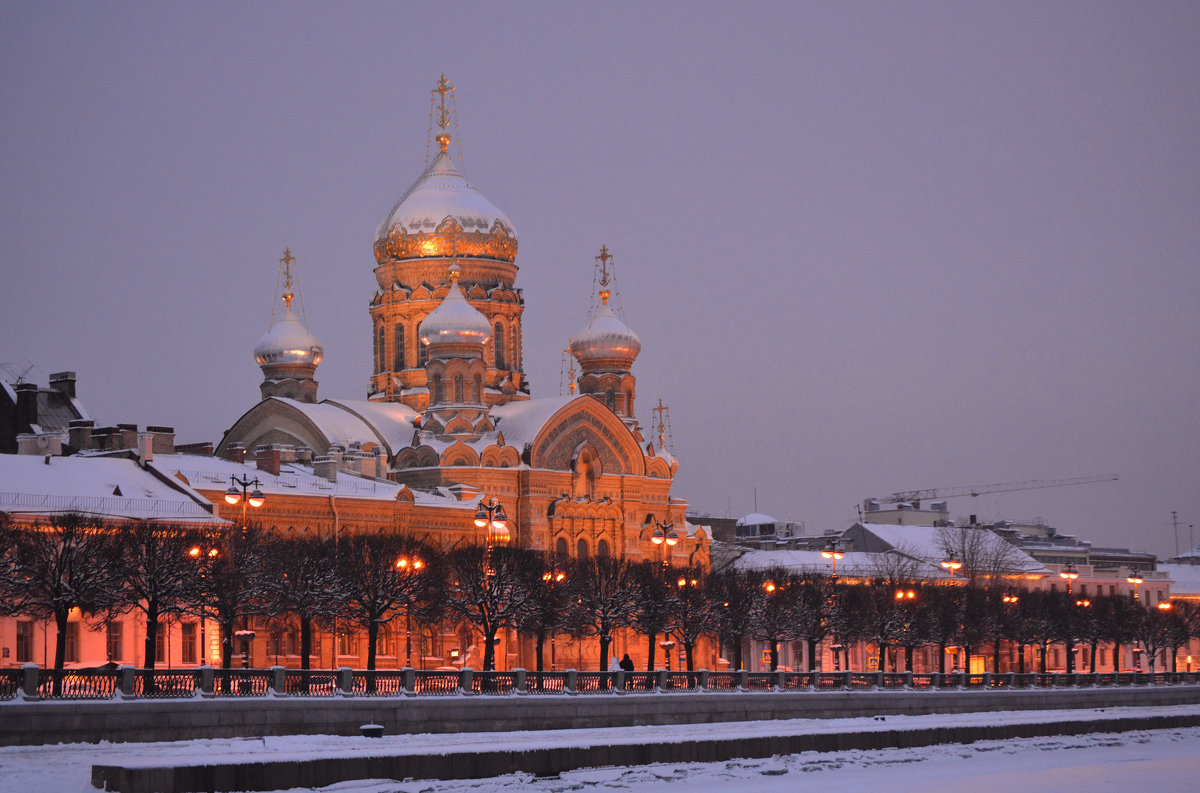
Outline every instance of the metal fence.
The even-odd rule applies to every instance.
[[[28,701],[255,697],[401,697],[679,694],[848,691],[1027,690],[1096,687],[1200,685],[1200,672],[1176,673],[1003,673],[761,672],[673,672],[658,670],[653,672],[525,671],[481,672],[468,669],[450,671],[396,670],[301,670],[272,667],[268,669],[219,669],[205,667],[183,670],[140,670],[132,667],[54,672],[31,664],[20,668],[0,669],[0,701]]]

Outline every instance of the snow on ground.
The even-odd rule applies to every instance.
[[[1156,789],[1192,790],[1200,770],[1200,728],[1160,730],[956,744],[910,749],[799,754],[763,759],[577,770],[544,780],[520,774],[484,780],[426,781],[359,780],[323,787],[323,793],[504,793],[529,790],[542,793],[593,792],[725,793],[753,787],[755,793],[789,793],[814,782],[838,791],[886,790],[890,793],[924,792],[967,783],[971,793],[1007,793],[1035,786],[1085,790],[1089,793],[1126,793],[1152,784]],[[714,736],[870,730],[957,724],[994,724],[1003,722],[1050,721],[1066,716],[1087,718],[1200,712],[1196,707],[1116,708],[1078,712],[1051,711],[823,720],[806,720],[534,732],[433,734],[372,739],[342,736],[298,736],[127,744],[75,744],[0,748],[0,793],[93,793],[89,774],[92,764],[151,765],[220,761],[265,760],[390,752],[436,752],[469,747],[487,748],[584,745],[598,741],[649,743]]]

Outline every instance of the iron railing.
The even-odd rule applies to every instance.
[[[126,666],[114,669],[68,670],[58,673],[32,665],[0,670],[0,701],[261,697],[384,697],[678,694],[847,691],[1022,690],[1105,687],[1200,685],[1200,672],[1044,673],[969,673],[795,672],[713,672],[707,671],[595,672],[571,670],[554,672],[446,670],[301,670],[272,667],[268,669],[219,669],[204,667],[182,670],[141,670]]]

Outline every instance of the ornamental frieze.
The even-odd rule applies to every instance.
[[[412,234],[400,221],[393,225],[385,238],[375,241],[375,256],[378,264],[390,259],[406,259],[430,257],[454,257],[489,258],[512,262],[516,260],[518,241],[498,219],[488,231],[467,231],[452,217],[447,217],[432,231],[419,230]]]

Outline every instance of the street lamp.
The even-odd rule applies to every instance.
[[[916,598],[916,591],[911,589],[906,590],[902,589],[898,589],[895,593],[895,599],[898,601],[912,600]]]
[[[197,545],[189,549],[187,553],[190,558],[201,565],[200,576],[203,581],[207,578],[208,568],[219,555],[219,550],[213,546],[205,550]],[[199,615],[200,629],[200,656],[201,664],[207,665],[209,660],[206,639],[206,623],[205,598],[207,594],[202,586],[200,594],[200,611]]]
[[[1068,593],[1069,595],[1073,594],[1073,582],[1080,577],[1077,569],[1073,564],[1069,563],[1063,567],[1059,574],[1063,579],[1067,580],[1068,586]]]
[[[1002,596],[1002,602],[1006,604],[1015,604],[1019,602],[1019,597],[1014,591],[1010,591]]]
[[[674,547],[678,542],[678,535],[673,527],[673,522],[662,523],[652,518],[652,523],[656,527],[650,538],[652,543],[656,545],[661,545],[665,543],[668,547]]]
[[[251,479],[245,476],[240,478],[235,475],[230,477],[232,484],[225,492],[224,498],[227,503],[234,506],[240,503],[242,504],[242,526],[244,531],[247,526],[247,506],[258,508],[262,507],[265,502],[265,497],[260,489],[261,483],[257,478]]]
[[[479,528],[488,528],[488,547],[494,542],[505,543],[511,541],[511,533],[508,528],[506,516],[502,504],[492,497],[486,503],[481,499],[474,518],[474,525]]]
[[[949,570],[951,581],[955,580],[955,572],[962,568],[963,563],[952,556],[941,561],[940,564],[943,568]]]
[[[1135,601],[1139,599],[1138,590],[1138,586],[1144,582],[1144,579],[1138,570],[1131,570],[1129,575],[1127,578],[1127,582],[1132,584],[1134,588],[1133,597]]]
[[[413,574],[418,573],[424,568],[424,561],[418,557],[411,557],[403,556],[398,558],[395,564],[396,569],[406,574]],[[406,649],[406,666],[411,667],[411,603],[406,601],[405,629]]]
[[[840,542],[835,543],[831,541],[825,547],[822,551],[822,557],[832,560],[832,578],[837,579],[836,567],[837,561],[845,556],[844,545]]]

